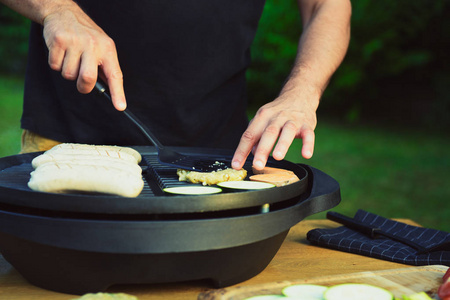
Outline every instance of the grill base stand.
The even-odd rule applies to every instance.
[[[32,284],[42,288],[64,293],[80,295],[91,292],[105,291],[109,287],[116,284],[142,284],[186,281],[207,279],[211,281],[214,287],[219,288],[229,286],[251,278],[263,271],[274,257],[288,233],[289,230],[268,239],[246,245],[236,247],[214,250],[180,253],[154,254],[121,254],[99,253],[65,249],[34,243],[6,234],[0,233],[0,239],[2,243],[2,253],[5,259],[12,264],[25,279]]]

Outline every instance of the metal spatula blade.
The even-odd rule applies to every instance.
[[[177,168],[200,172],[209,172],[222,170],[228,168],[227,163],[220,161],[204,160],[194,156],[184,155],[164,146],[159,141],[147,126],[127,108],[123,112],[129,120],[133,122],[152,144],[157,148],[158,154],[158,161],[162,164]],[[111,98],[105,85],[98,81],[94,88],[111,102]]]

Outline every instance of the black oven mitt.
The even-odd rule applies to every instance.
[[[424,265],[432,265],[436,264],[450,266],[450,251],[436,251],[428,253],[418,254],[417,250],[400,242],[384,237],[371,238],[371,237],[358,231],[343,226],[338,228],[326,229],[313,229],[307,233],[307,238],[312,244],[338,250],[367,256],[380,259],[417,266]],[[427,247],[440,244],[446,241],[450,241],[450,233],[433,229],[414,226],[388,219],[382,217],[359,209],[353,218],[371,227],[376,227],[391,234],[405,238],[415,242],[422,246]]]

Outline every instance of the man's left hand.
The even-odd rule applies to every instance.
[[[278,98],[260,108],[244,133],[236,150],[232,162],[232,167],[237,170],[242,168],[248,155],[252,152],[254,154],[253,165],[255,169],[260,170],[264,168],[269,156],[273,149],[273,158],[277,160],[283,160],[294,139],[298,138],[302,139],[303,144],[302,149],[302,156],[307,159],[311,158],[313,154],[315,138],[314,130],[317,124],[316,113],[318,105],[318,96],[309,94],[296,88],[294,89],[282,92]],[[310,97],[314,99],[307,99]]]

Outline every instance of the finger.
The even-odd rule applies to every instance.
[[[259,142],[259,140],[257,140],[257,141],[253,143],[253,145],[249,154],[252,153],[250,154],[255,155],[256,150]],[[250,125],[254,120],[255,119],[252,119],[249,124]]]
[[[123,85],[123,76],[118,60],[117,54],[114,47],[114,51],[109,51],[110,55],[103,60],[102,65],[102,69],[108,85],[110,92],[112,100],[114,106],[117,110],[122,111],[126,109],[126,102],[124,90]]]
[[[313,130],[309,128],[304,128],[306,129],[302,129],[301,136],[303,145],[302,148],[302,156],[306,159],[310,159],[313,155],[315,140],[315,134]]]
[[[297,126],[292,122],[288,121],[283,127],[279,138],[276,146],[273,152],[273,155],[274,159],[279,160],[283,160],[286,155],[291,145],[297,134],[298,130]]]
[[[253,167],[258,170],[262,170],[264,168],[268,158],[273,148],[280,133],[281,127],[274,123],[270,124],[265,128],[260,140],[256,149],[255,154],[253,161]]]
[[[69,49],[65,52],[65,56],[63,62],[62,71],[62,75],[65,79],[70,80],[75,80],[78,76],[80,64],[80,53]]]
[[[81,62],[80,69],[77,81],[77,88],[80,92],[85,94],[90,93],[93,89],[97,80],[98,74],[98,63],[95,57],[92,52],[84,52],[81,57]]]
[[[232,167],[237,170],[240,170],[243,166],[248,156],[254,149],[255,145],[257,145],[259,141],[264,124],[255,119],[253,119],[246,130],[243,134],[241,138],[238,146],[234,154],[232,161]]]
[[[49,55],[48,62],[51,69],[57,71],[61,71],[65,54],[65,50],[59,47],[51,47],[53,48],[49,49]]]
[[[238,170],[242,169],[243,166],[255,143],[256,140],[257,142],[257,137],[253,131],[249,127],[243,134],[241,138],[238,146],[236,150],[232,159],[232,168]]]
[[[119,69],[111,73],[111,74],[107,79],[108,84],[111,95],[112,101],[114,106],[117,110],[122,111],[126,109],[126,102],[124,90],[123,85],[123,77],[122,73]]]

